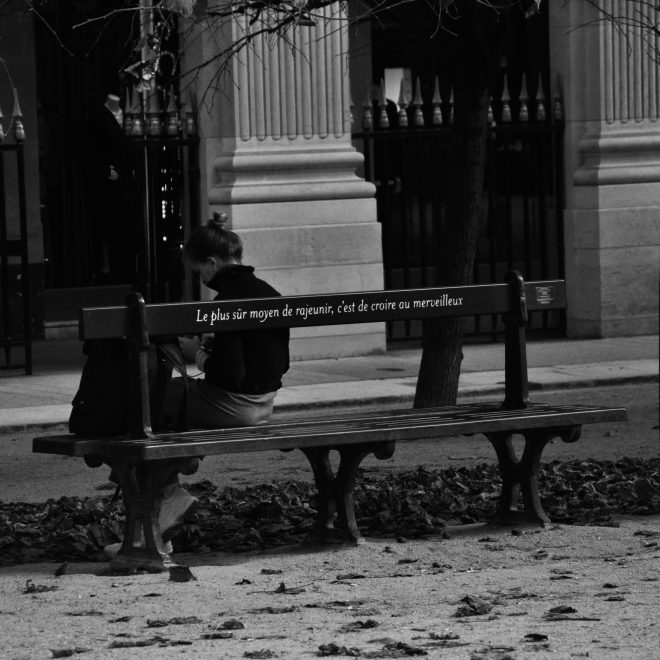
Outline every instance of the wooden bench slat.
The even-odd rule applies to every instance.
[[[552,406],[535,404],[524,410],[502,410],[497,403],[434,409],[411,409],[380,414],[366,413],[354,418],[346,416],[320,418],[312,420],[212,431],[193,431],[159,435],[157,439],[134,440],[100,439],[89,441],[63,436],[42,437],[34,440],[34,451],[78,456],[90,453],[129,460],[155,460],[191,456],[269,450],[336,446],[372,442],[403,441],[435,436],[466,435],[502,431],[519,431],[538,428],[567,427],[589,423],[626,420],[626,409],[580,406]]]

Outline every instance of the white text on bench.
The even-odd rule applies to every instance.
[[[463,302],[463,298],[452,298],[447,294],[443,294],[441,298],[428,300],[413,300],[413,307],[417,308],[434,307],[462,306]]]

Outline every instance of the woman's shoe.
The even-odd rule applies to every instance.
[[[163,534],[170,529],[183,523],[195,510],[198,500],[180,485],[176,484],[165,489],[159,516],[159,526]]]

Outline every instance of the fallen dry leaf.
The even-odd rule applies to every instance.
[[[176,582],[185,582],[194,581],[197,579],[192,572],[188,566],[179,565],[169,566],[169,580]]]
[[[24,594],[31,594],[48,592],[55,591],[59,588],[53,585],[47,585],[35,584],[32,579],[27,579]]]
[[[368,619],[364,621],[359,620],[349,623],[341,627],[339,630],[344,633],[357,632],[364,630],[372,629],[378,627],[380,623],[372,619]]]
[[[303,587],[287,587],[283,581],[274,591],[274,593],[283,594],[288,594],[293,595],[302,593],[306,591]]]
[[[460,601],[465,604],[459,606],[453,616],[456,617],[461,617],[481,615],[489,613],[493,608],[492,602],[472,596],[468,595],[461,599]]]
[[[226,639],[233,638],[234,634],[228,631],[214,631],[209,633],[205,633],[202,635],[202,639],[212,640],[219,639]]]
[[[82,647],[76,647],[69,649],[50,649],[53,658],[60,658],[71,657],[76,654],[88,653],[92,650],[90,648]]]
[[[317,655],[321,657],[336,656],[360,657],[362,654],[359,648],[353,647],[349,648],[345,646],[340,646],[334,643],[327,644],[319,645]]]

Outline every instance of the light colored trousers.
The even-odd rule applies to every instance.
[[[188,379],[187,414],[187,428],[191,429],[239,427],[257,425],[267,422],[271,418],[276,392],[255,395],[234,393],[224,390],[205,380],[206,379]],[[185,391],[185,385],[182,378],[173,378],[169,384],[165,400],[163,427],[171,427],[175,416],[171,411],[179,410]]]

